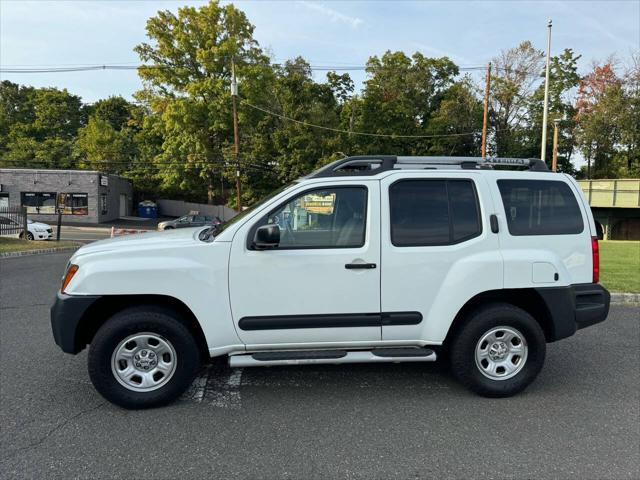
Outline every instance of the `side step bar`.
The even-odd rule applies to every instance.
[[[411,347],[409,348],[380,348],[367,351],[361,350],[356,351],[336,350],[301,351],[290,351],[262,352],[251,354],[233,355],[229,357],[229,367],[275,366],[279,365],[330,364],[369,363],[429,362],[436,361],[436,354],[433,350]]]

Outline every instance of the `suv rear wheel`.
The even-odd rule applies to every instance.
[[[450,359],[453,373],[466,387],[481,395],[489,397],[505,397],[513,395],[523,390],[535,379],[543,365],[546,352],[546,341],[541,327],[529,313],[512,305],[506,304],[492,304],[483,307],[470,315],[463,327],[456,334],[451,344]]]
[[[177,313],[152,306],[128,308],[116,314],[104,323],[96,334],[91,344],[88,361],[89,375],[94,386],[107,400],[126,408],[148,408],[166,404],[176,399],[186,390],[192,381],[200,365],[200,352],[196,341],[189,329],[177,319]]]

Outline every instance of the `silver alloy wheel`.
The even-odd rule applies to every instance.
[[[175,373],[177,362],[176,352],[171,343],[166,339],[155,333],[144,332],[129,336],[119,343],[112,355],[111,364],[112,372],[117,381],[127,389],[138,392],[147,392],[155,390],[166,384]]]
[[[512,327],[501,326],[492,329],[484,334],[477,343],[475,350],[475,359],[476,365],[482,374],[486,377],[492,380],[505,380],[513,377],[519,373],[526,363],[528,352],[528,347],[525,337],[516,329]]]

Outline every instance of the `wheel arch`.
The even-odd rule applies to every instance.
[[[175,318],[185,324],[194,336],[204,358],[209,358],[207,341],[201,326],[191,309],[183,302],[177,298],[165,295],[105,295],[96,300],[85,312],[80,320],[76,334],[76,340],[79,350],[90,344],[99,328],[110,318],[117,313],[129,308],[147,306],[161,309],[177,314]]]
[[[552,316],[544,300],[536,290],[532,288],[525,288],[521,289],[506,289],[486,291],[476,295],[466,302],[456,315],[445,338],[443,345],[448,345],[457,332],[464,324],[471,312],[482,306],[492,303],[504,303],[512,305],[522,309],[528,313],[538,322],[544,333],[546,341],[550,342],[554,340],[554,328]]]

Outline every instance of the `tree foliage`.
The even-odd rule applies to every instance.
[[[116,95],[89,105],[65,90],[22,86],[6,81],[0,82],[0,167],[89,168],[121,174],[133,179],[137,191],[152,198],[162,195],[198,201],[223,202],[235,207],[234,183],[239,169],[245,205],[271,190],[343,155],[374,154],[479,156],[480,152],[484,86],[483,79],[460,75],[459,67],[448,57],[431,58],[419,53],[388,51],[366,61],[367,79],[358,91],[348,73],[329,72],[320,79],[306,59],[298,57],[279,64],[272,63],[253,36],[254,28],[244,13],[234,6],[213,0],[202,6],[160,11],[146,22],[147,40],[134,48],[143,63],[138,72],[143,84],[133,103]],[[550,163],[554,120],[559,119],[559,169],[566,173],[595,177],[640,176],[640,62],[637,52],[624,70],[609,60],[581,76],[578,68],[579,55],[569,48],[551,58],[546,160]],[[494,156],[539,157],[541,144],[544,91],[544,53],[527,41],[499,53],[494,59],[489,112],[488,152]],[[238,79],[239,159],[235,158],[230,85],[233,65]],[[575,166],[583,157],[589,161],[583,170]]]

